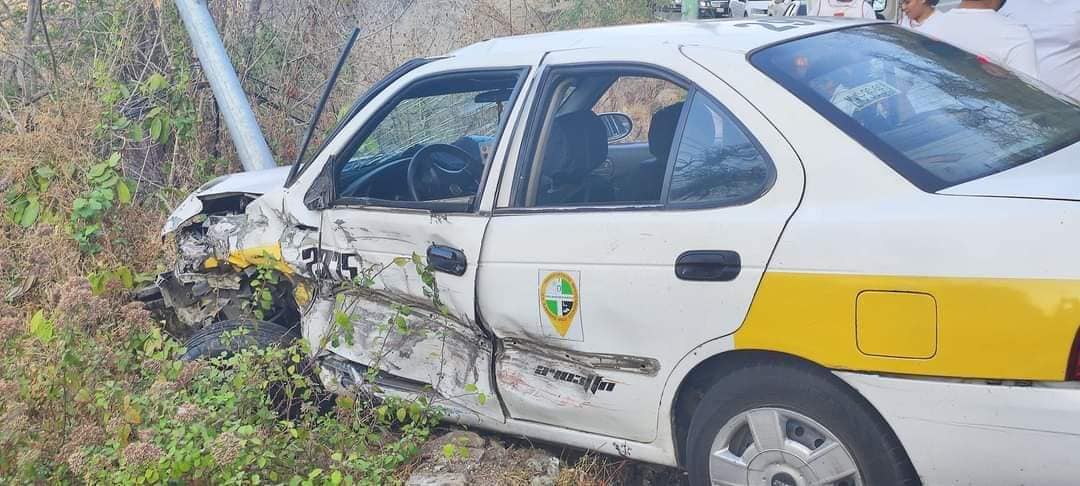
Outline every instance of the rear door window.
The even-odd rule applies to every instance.
[[[718,103],[698,92],[693,97],[685,120],[671,171],[668,203],[672,206],[718,206],[738,204],[751,200],[762,194],[773,181],[774,174],[773,165],[755,141],[751,139],[740,125]]]
[[[839,127],[920,188],[932,192],[1022,165],[1080,141],[1080,107],[1063,96],[1048,93],[1045,87],[1020,77],[973,54],[894,26],[868,25],[820,34],[763,49],[750,57],[753,64]]]

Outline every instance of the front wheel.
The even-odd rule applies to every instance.
[[[699,403],[691,421],[687,441],[687,468],[693,485],[758,486],[913,486],[920,482],[900,443],[891,430],[860,396],[827,372],[796,363],[763,362],[734,371],[713,385]]]

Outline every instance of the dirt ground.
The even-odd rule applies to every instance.
[[[419,460],[408,473],[407,486],[454,486],[458,485],[481,486],[510,485],[546,486],[567,485],[628,485],[655,486],[688,484],[685,474],[677,469],[625,459],[589,453],[579,450],[499,435],[451,428],[438,431],[437,437],[426,444]],[[449,443],[454,452],[450,454],[445,453]]]

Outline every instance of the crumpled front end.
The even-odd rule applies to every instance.
[[[296,271],[305,267],[300,263],[301,247],[317,245],[317,229],[301,230],[305,226],[293,224],[282,211],[282,191],[278,190],[260,196],[246,192],[207,195],[196,193],[181,205],[166,224],[165,235],[176,243],[176,257],[172,271],[161,274],[155,286],[139,292],[139,298],[149,303],[166,321],[168,330],[176,336],[184,336],[213,322],[252,316],[288,327],[298,325],[300,307],[310,302],[310,282]],[[192,206],[196,206],[197,214],[191,214]]]

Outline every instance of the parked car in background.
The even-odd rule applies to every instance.
[[[699,9],[698,14],[698,18],[718,18],[731,16],[731,3],[735,0],[698,0]],[[682,8],[682,0],[672,0],[671,2],[662,4],[660,10],[664,12],[681,12]]]
[[[770,7],[774,2],[771,0],[731,0],[731,16],[734,18],[740,18],[758,16],[768,16]]]

